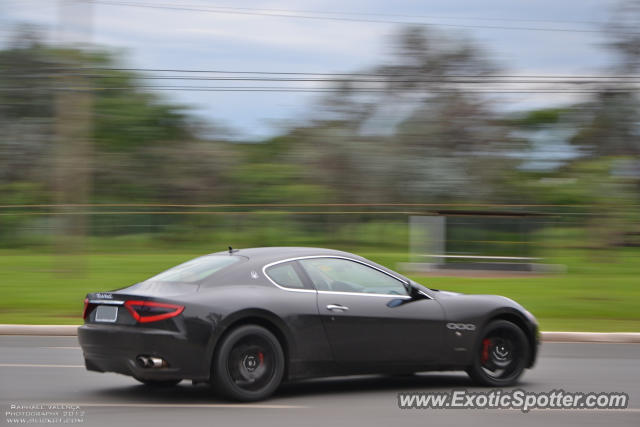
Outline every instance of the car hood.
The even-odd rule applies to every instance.
[[[434,290],[433,294],[440,303],[451,318],[462,318],[466,316],[482,316],[499,311],[516,311],[522,314],[527,320],[536,325],[538,324],[537,319],[527,309],[517,302],[507,297],[498,295],[476,294],[467,294],[438,290]]]
[[[436,295],[437,297],[442,298],[454,297],[464,295],[464,294],[456,292],[448,291],[443,290],[431,289]]]

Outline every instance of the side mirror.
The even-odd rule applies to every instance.
[[[406,293],[408,296],[412,296],[412,292],[413,287],[412,286],[409,282],[403,281],[402,282],[402,283],[405,289]]]

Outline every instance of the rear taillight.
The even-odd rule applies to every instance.
[[[88,314],[89,314],[89,306],[90,306],[88,297],[87,299],[86,297],[84,300],[84,306],[82,316],[83,319],[86,319]]]
[[[184,306],[149,301],[129,300],[124,305],[138,323],[143,323],[154,322],[178,316],[184,310]]]

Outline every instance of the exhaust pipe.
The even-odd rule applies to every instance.
[[[155,368],[161,368],[166,366],[167,365],[164,359],[156,357],[150,357],[148,358],[150,366],[150,367]]]
[[[139,366],[143,368],[150,368],[157,369],[167,367],[168,363],[163,359],[159,357],[153,357],[140,355],[136,357],[136,361]]]
[[[149,366],[149,358],[145,356],[138,356],[136,359],[137,362],[140,367],[144,368],[148,368]]]

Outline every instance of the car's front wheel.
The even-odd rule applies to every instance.
[[[515,384],[526,367],[530,352],[529,343],[523,331],[514,323],[504,320],[495,320],[488,324],[482,332],[480,340],[474,351],[472,364],[467,369],[467,373],[478,384],[495,387],[508,386]]]
[[[246,401],[254,401],[264,399],[273,393],[281,383],[284,374],[285,364],[284,353],[278,339],[268,330],[258,325],[245,325],[234,329],[223,338],[215,354],[212,369],[212,381],[214,388],[224,396],[233,400]]]

